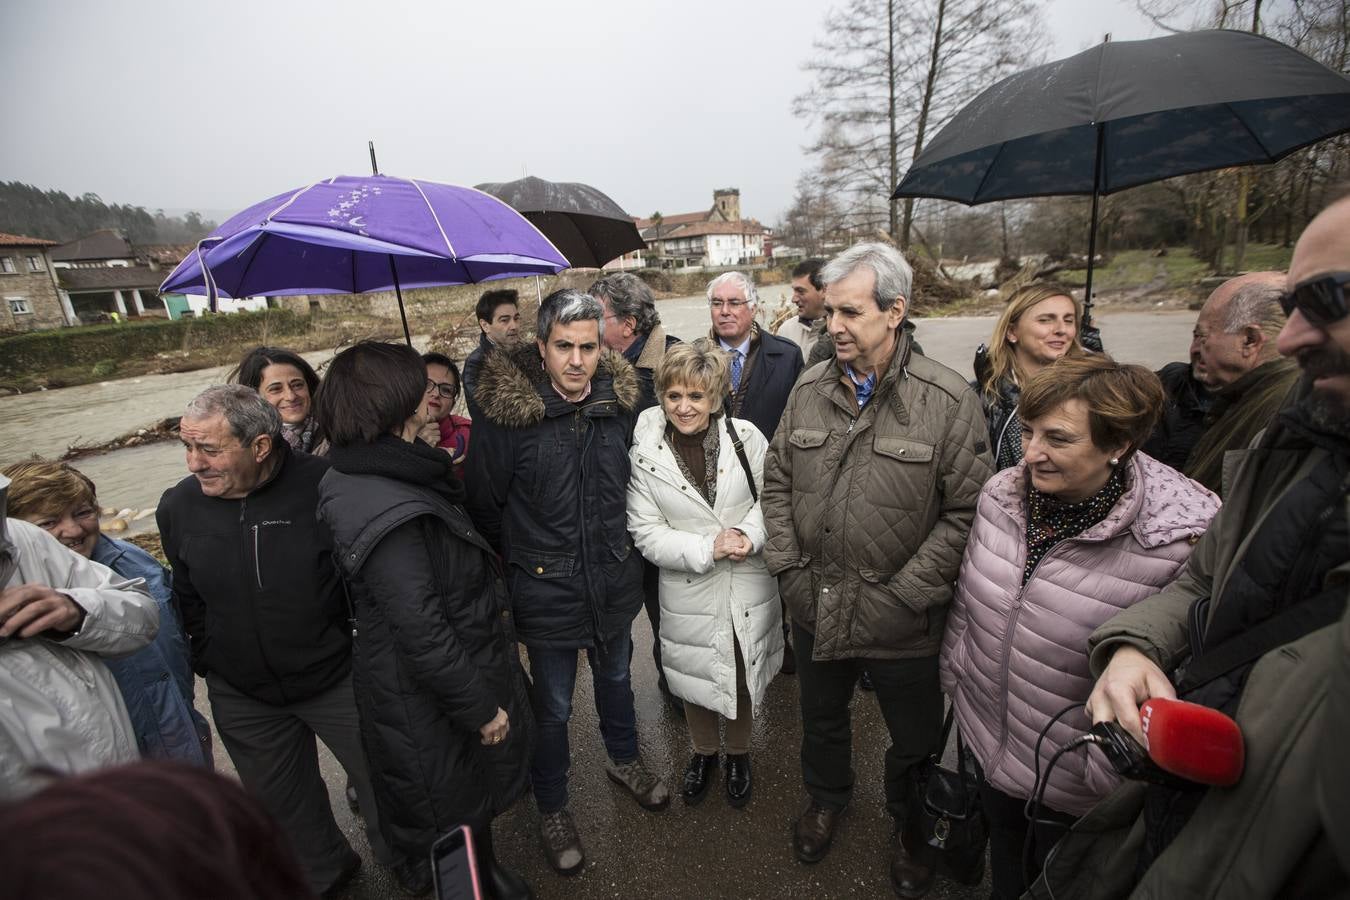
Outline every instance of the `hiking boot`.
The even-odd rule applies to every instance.
[[[640,757],[629,762],[620,764],[610,760],[607,769],[608,778],[626,788],[643,808],[652,811],[663,811],[669,804],[670,794],[663,781],[650,771]]]
[[[555,812],[541,815],[540,824],[540,831],[546,858],[554,870],[561,875],[571,875],[581,871],[584,864],[584,855],[579,836],[570,813],[566,808]]]

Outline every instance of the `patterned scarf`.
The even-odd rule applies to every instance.
[[[1104,519],[1114,507],[1126,489],[1125,464],[1114,468],[1105,485],[1091,496],[1075,503],[1066,503],[1031,486],[1028,473],[1028,511],[1026,531],[1028,550],[1021,583],[1026,584],[1039,561],[1058,543],[1076,536]]]
[[[673,424],[667,424],[665,440],[672,453],[681,472],[687,480],[697,488],[711,507],[715,505],[717,482],[717,467],[719,452],[718,416],[712,416],[704,433],[702,444],[704,455],[704,476],[703,485],[696,484],[691,472],[682,455],[675,445],[675,436],[676,430]]]
[[[282,432],[283,437],[289,445],[292,450],[309,453],[312,447],[317,426],[314,416],[310,415],[300,424],[283,423]]]

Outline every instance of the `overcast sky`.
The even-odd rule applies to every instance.
[[[0,179],[155,208],[230,213],[266,197],[331,175],[368,173],[367,140],[373,139],[384,172],[460,184],[510,180],[526,175],[594,184],[634,215],[684,212],[709,207],[714,187],[739,187],[743,213],[773,224],[790,203],[797,177],[806,166],[804,123],[790,115],[791,99],[808,84],[801,65],[831,0],[609,0],[460,2],[260,0],[40,0],[0,4],[0,75],[8,100],[0,147]],[[1111,32],[1117,41],[1153,36],[1157,32],[1129,0],[1049,0],[1044,8],[1053,57],[1071,55]]]

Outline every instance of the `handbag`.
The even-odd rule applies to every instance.
[[[934,852],[939,870],[954,881],[967,885],[979,884],[984,875],[988,829],[980,802],[980,788],[983,778],[978,762],[957,735],[957,765],[955,770],[943,767],[941,757],[954,723],[954,708],[948,708],[938,749],[929,757],[924,778],[919,824],[921,837]]]

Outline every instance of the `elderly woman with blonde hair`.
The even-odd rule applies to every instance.
[[[766,534],[759,501],[767,441],[751,422],[731,417],[721,408],[730,377],[726,355],[707,340],[672,346],[654,372],[658,406],[641,413],[635,430],[628,498],[628,528],[643,555],[660,568],[659,594],[663,669],[672,692],[683,700],[693,752],[683,777],[682,793],[687,804],[700,802],[719,763],[719,716],[726,721],[726,790],[729,804],[743,807],[751,798],[750,739],[752,716],[782,660],[783,638],[777,587],[760,557]]]
[[[975,387],[981,399],[989,424],[991,446],[997,472],[1022,461],[1021,429],[1018,414],[1020,391],[1037,373],[1063,356],[1085,352],[1079,340],[1079,329],[1082,319],[1081,305],[1064,286],[1051,283],[1034,283],[1020,288],[1011,295],[995,326],[989,343],[977,349],[974,363]]]

